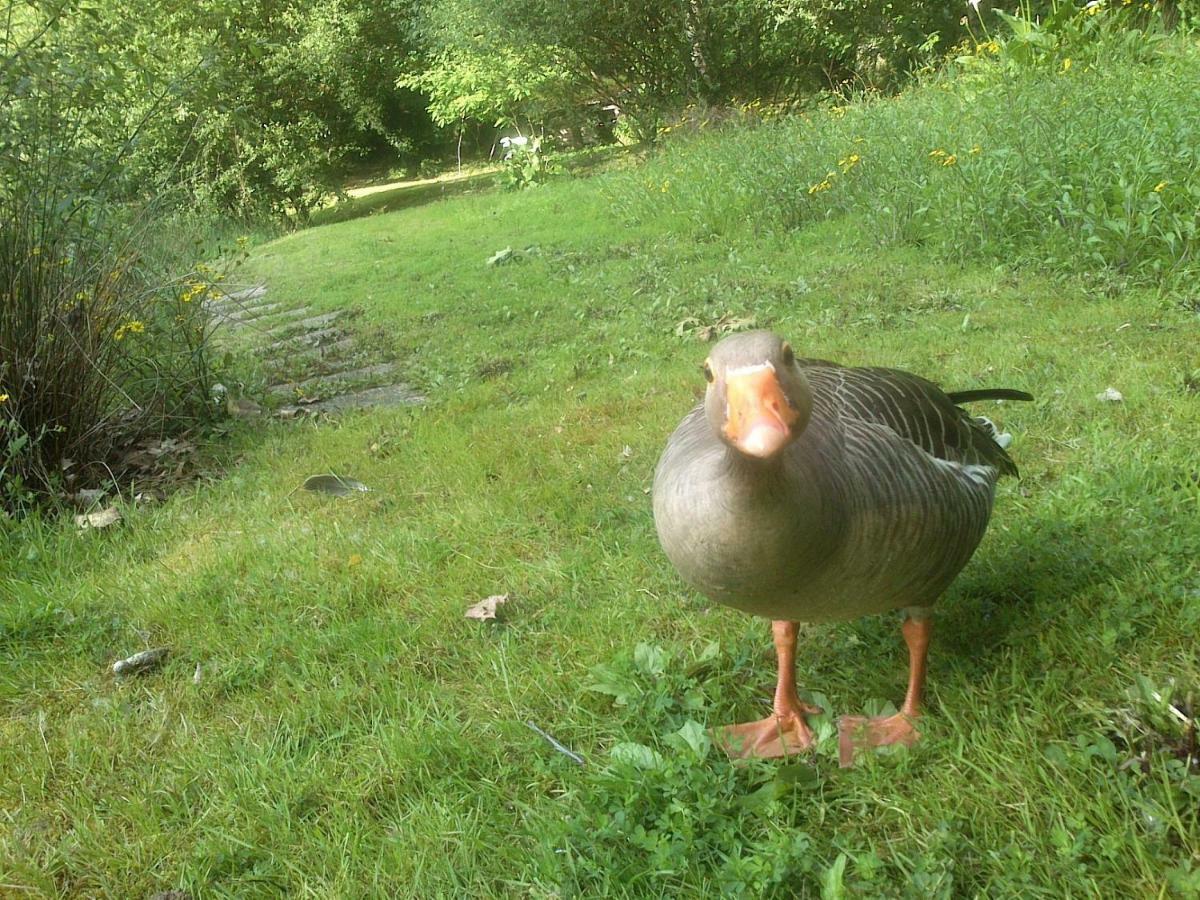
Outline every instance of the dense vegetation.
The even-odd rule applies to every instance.
[[[6,0],[0,7],[5,113],[19,123],[29,103],[50,92],[79,118],[69,148],[122,147],[122,170],[110,175],[129,197],[166,184],[182,189],[179,202],[235,217],[305,218],[339,183],[353,161],[380,158],[402,171],[465,149],[468,156],[491,153],[500,129],[537,134],[561,145],[613,140],[613,124],[639,139],[653,139],[662,120],[688,104],[720,107],[739,101],[789,102],[822,89],[894,85],[932,50],[950,48],[965,32],[949,5],[822,2],[719,0],[664,5],[640,0],[615,3],[386,0],[210,2],[165,8],[145,0]]]
[[[5,523],[0,561],[0,889],[49,896],[143,896],[177,888],[196,896],[595,896],[1194,897],[1200,890],[1200,784],[1195,737],[1200,557],[1195,265],[1197,49],[1193,41],[1130,28],[1147,10],[1131,5],[1009,23],[897,96],[815,106],[797,117],[682,135],[646,163],[521,193],[489,193],[300,232],[256,248],[248,264],[281,302],[359,310],[358,325],[394,350],[431,405],[237,434],[228,475],[149,508],[127,506],[124,526],[85,534],[37,514]],[[731,765],[711,748],[704,727],[761,713],[769,699],[771,650],[760,622],[701,604],[676,581],[656,545],[645,492],[662,441],[694,398],[707,336],[752,325],[775,327],[809,355],[913,369],[955,388],[999,383],[1031,390],[1038,403],[984,409],[1012,433],[1023,480],[1003,486],[991,535],[941,607],[931,658],[931,702],[921,746],[839,771],[831,719],[819,717],[817,754],[788,764]],[[903,657],[894,622],[884,617],[807,632],[799,675],[821,705],[840,713],[879,707],[903,690]],[[364,480],[375,492],[343,501],[295,491],[306,475],[331,470]],[[111,661],[150,644],[174,648],[161,672],[121,682],[106,672]],[[493,626],[461,619],[466,606],[497,591],[511,594],[506,621]],[[580,768],[526,725],[536,724],[585,758]],[[507,265],[484,262],[508,246]]]

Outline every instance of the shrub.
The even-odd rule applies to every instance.
[[[90,129],[93,69],[104,71],[102,54],[64,63],[36,33],[22,44],[7,35],[0,63],[0,239],[0,513],[24,507],[36,495],[70,483],[77,487],[122,474],[114,452],[135,441],[184,429],[208,415],[210,329],[202,300],[214,290],[217,274],[197,265],[181,277],[161,273],[181,270],[162,233],[162,204],[117,205],[105,192],[120,179],[124,155],[133,137],[110,146],[78,139]]]
[[[210,383],[210,323],[202,304],[215,290],[216,274],[201,267],[180,278],[165,279],[147,264],[147,236],[110,221],[71,221],[30,197],[0,197],[0,398],[0,504],[13,508],[65,483],[79,485],[120,474],[114,451],[150,435],[161,436],[195,424],[207,415]]]

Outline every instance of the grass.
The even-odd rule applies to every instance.
[[[1200,624],[1195,317],[1180,294],[1127,286],[1097,267],[1063,278],[983,261],[953,263],[929,245],[879,241],[857,214],[838,214],[798,229],[730,229],[700,239],[673,218],[623,217],[631,176],[617,173],[516,194],[473,195],[290,235],[259,248],[249,264],[278,299],[361,310],[359,325],[398,353],[405,376],[434,399],[426,409],[380,411],[242,432],[218,459],[220,474],[156,507],[128,508],[122,526],[88,534],[42,518],[7,524],[0,573],[0,891],[19,896],[142,896],[177,887],[198,897],[295,896],[1194,896],[1200,883],[1200,778],[1177,753],[1187,741],[1161,694],[1188,708],[1200,687],[1194,636]],[[829,722],[813,759],[735,767],[707,747],[701,726],[763,714],[774,674],[765,624],[706,604],[680,586],[656,545],[646,492],[662,442],[698,394],[704,346],[693,332],[726,316],[778,329],[806,354],[907,368],[956,388],[998,384],[1031,390],[1038,402],[982,409],[1012,431],[1023,480],[1002,487],[990,536],[942,604],[932,650],[926,739],[914,750],[839,771]],[[882,617],[806,631],[799,677],[838,714],[900,699],[906,674],[896,620]],[[114,659],[155,644],[174,648],[161,672],[117,682],[106,670]],[[376,490],[346,501],[295,491],[307,474],[346,473]],[[500,625],[463,620],[466,606],[501,591],[512,596]],[[586,758],[580,769],[525,724],[531,721]],[[522,251],[514,263],[489,268],[485,260],[506,245]],[[1095,399],[1110,384],[1125,394],[1119,405]]]

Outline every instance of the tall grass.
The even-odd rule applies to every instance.
[[[797,228],[830,217],[850,215],[878,245],[923,245],[947,259],[1031,263],[1058,271],[1107,271],[1138,282],[1180,281],[1198,274],[1197,211],[1200,206],[1200,122],[1200,54],[1193,45],[1126,22],[1106,25],[1102,15],[1071,11],[1050,22],[1010,20],[1008,38],[981,39],[947,67],[897,96],[828,107],[747,130],[706,135],[669,149],[647,167],[619,181],[612,191],[617,209],[634,221],[668,216],[700,236],[728,234],[749,227],[765,232]]]

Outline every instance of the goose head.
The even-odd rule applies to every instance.
[[[726,444],[745,456],[763,459],[774,458],[804,431],[811,416],[812,406],[811,389],[789,344],[768,330],[730,335],[715,345],[702,367],[707,383],[705,406],[707,419],[715,434]]]

